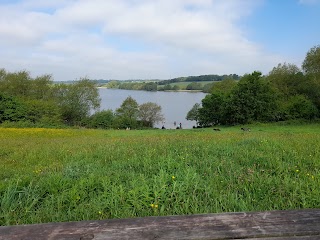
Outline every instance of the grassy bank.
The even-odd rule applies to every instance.
[[[222,128],[220,132],[215,132],[210,129],[132,131],[75,130],[65,129],[0,129],[0,225],[23,224],[62,221],[75,221],[89,219],[124,218],[130,217],[241,211],[310,208],[320,208],[320,148],[320,125],[288,126],[254,125],[251,132],[241,132],[239,127]]]

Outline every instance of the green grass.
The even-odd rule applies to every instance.
[[[186,89],[187,85],[188,85],[193,82],[174,82],[176,83],[171,83],[169,84],[173,87],[175,85],[179,86],[181,89]],[[200,82],[196,82],[202,84],[202,86],[207,85],[205,84],[216,82],[214,81],[198,81]],[[164,85],[160,85],[158,86],[162,86]]]
[[[307,208],[320,208],[320,173],[320,125],[281,126],[257,124],[251,126],[252,132],[241,132],[239,127],[221,128],[221,132],[215,132],[211,129],[119,131],[55,129],[0,129],[0,225],[7,225],[117,218],[242,211],[254,211]]]

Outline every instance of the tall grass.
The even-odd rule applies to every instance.
[[[320,173],[320,129],[318,125],[288,126],[254,125],[251,132],[241,132],[240,127],[224,128],[219,132],[215,132],[211,129],[119,131],[55,129],[0,129],[0,225],[6,225],[116,218],[241,211],[311,208],[320,208]]]

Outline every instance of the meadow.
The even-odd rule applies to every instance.
[[[194,82],[173,82],[175,83],[170,83],[170,84],[172,87],[176,85],[179,86],[180,89],[185,90],[188,85]],[[216,81],[198,81],[197,83],[203,84],[201,85],[203,86],[210,83],[214,83]]]
[[[282,210],[320,207],[320,124],[288,126],[256,124],[251,126],[251,132],[242,132],[239,127],[221,128],[220,133],[209,129],[169,130],[130,130],[46,129],[28,129],[0,128],[0,225],[8,225],[100,219],[191,214],[248,211]]]

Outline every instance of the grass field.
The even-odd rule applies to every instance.
[[[121,130],[21,129],[0,128],[0,225],[7,225],[99,219],[186,214],[309,208],[320,208],[320,124],[297,126],[254,125],[251,132],[241,132],[240,127],[222,128],[220,132],[216,132],[211,129],[125,131]]]
[[[171,83],[169,84],[173,87],[175,85],[179,86],[181,89],[186,89],[187,85],[191,84],[193,82],[177,82],[175,83]],[[203,84],[201,85],[203,86],[209,83],[213,83],[215,81],[198,81],[197,83]]]

